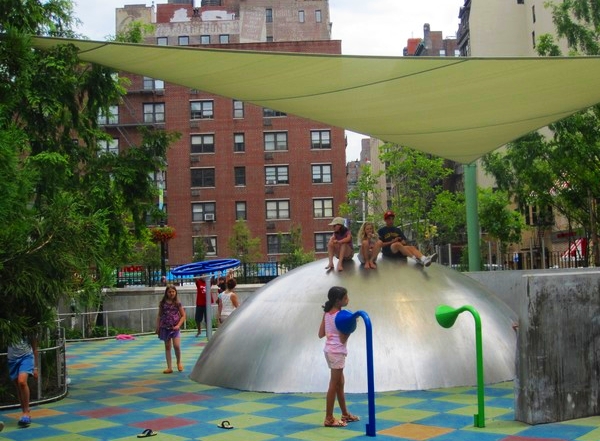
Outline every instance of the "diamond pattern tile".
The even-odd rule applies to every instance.
[[[20,412],[15,408],[0,410],[0,418],[6,425],[0,436],[0,441],[71,441],[132,440],[146,428],[159,432],[158,441],[228,441],[233,440],[256,441],[331,441],[368,440],[365,427],[368,422],[368,398],[366,394],[347,394],[348,407],[362,419],[343,428],[323,428],[325,393],[299,394],[276,394],[239,391],[198,384],[189,379],[189,374],[206,343],[194,337],[194,331],[182,334],[183,373],[164,374],[164,346],[152,334],[127,341],[107,340],[71,343],[67,349],[68,372],[72,381],[68,396],[58,401],[32,407],[32,425],[25,429],[17,428]],[[385,441],[600,441],[600,416],[552,424],[530,426],[513,420],[514,410],[513,382],[486,386],[486,428],[473,427],[473,414],[477,412],[477,391],[475,387],[461,387],[420,391],[385,392],[376,394],[376,440]],[[235,429],[225,430],[217,426],[224,420],[229,420]]]

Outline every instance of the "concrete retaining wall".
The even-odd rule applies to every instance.
[[[533,274],[525,276],[526,290],[519,305],[518,314],[520,318],[517,345],[517,368],[515,384],[515,419],[531,424],[546,423],[586,417],[599,414],[600,377],[600,272],[576,273]]]
[[[124,311],[122,312],[112,312],[103,314],[100,319],[103,324],[108,323],[108,327],[125,328],[137,332],[153,332],[155,327],[158,305],[164,294],[165,287],[130,287],[107,290],[103,307],[103,311]],[[179,299],[182,303],[186,311],[187,319],[194,318],[196,293],[195,285],[177,286]],[[245,300],[262,285],[237,285],[236,291],[242,304]],[[68,305],[61,304],[58,311],[63,314],[69,314],[70,311]],[[82,316],[77,315],[74,327],[81,327]],[[64,324],[69,327],[70,319]]]

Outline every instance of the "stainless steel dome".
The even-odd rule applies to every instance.
[[[330,374],[323,355],[324,342],[317,335],[329,287],[336,285],[348,288],[350,300],[347,310],[363,310],[369,315],[373,328],[375,391],[416,390],[476,384],[475,327],[471,314],[461,314],[451,329],[442,328],[436,321],[435,310],[440,303],[455,307],[471,304],[481,315],[483,340],[485,383],[493,383],[513,379],[516,344],[516,336],[511,326],[517,317],[505,304],[479,283],[460,273],[437,264],[423,268],[410,261],[379,259],[377,270],[364,270],[356,260],[345,263],[343,272],[325,271],[326,259],[302,266],[266,284],[230,316],[227,322],[215,332],[199,358],[190,376],[195,381],[204,384],[250,391],[287,392],[319,392],[327,389]],[[345,374],[345,392],[367,393],[367,380],[365,327],[362,320],[349,340]]]

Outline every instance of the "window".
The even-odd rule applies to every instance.
[[[143,82],[143,89],[146,90],[160,90],[164,89],[164,81],[155,79],[148,77],[144,77]]]
[[[235,181],[234,185],[239,186],[245,186],[246,184],[246,171],[245,167],[234,167],[234,181]]]
[[[119,120],[119,108],[117,105],[109,106],[108,115],[102,113],[98,116],[97,121],[99,125],[113,125],[118,124]]]
[[[201,35],[200,38],[200,44],[205,45],[210,44],[210,35]]]
[[[266,36],[266,42],[272,42],[274,41],[273,36]]]
[[[266,219],[270,220],[273,219],[290,219],[289,200],[272,200],[270,201],[266,201]]]
[[[533,205],[529,205],[524,207],[525,215],[525,224],[532,226],[551,226],[554,222],[554,218],[552,208],[552,206],[540,207]]]
[[[272,132],[270,133],[264,133],[264,145],[265,151],[276,151],[287,150],[287,132]]]
[[[178,39],[178,45],[183,46],[185,46],[189,45],[189,36],[179,36]]]
[[[298,11],[298,18],[300,23],[304,23],[305,21],[305,12],[303,10],[299,10],[301,11]]]
[[[203,246],[206,256],[217,256],[217,237],[211,236],[204,236],[200,237],[193,237],[194,242],[193,247],[194,245],[194,254],[200,245],[198,242],[200,242]]]
[[[265,173],[266,185],[285,184],[289,184],[288,166],[270,166],[265,168]]]
[[[314,248],[315,252],[327,252],[327,245],[329,240],[331,236],[331,233],[327,232],[329,233],[315,233],[314,238]]]
[[[524,4],[524,0],[517,0],[517,4]]]
[[[233,100],[233,117],[236,118],[244,118],[244,103],[241,101],[237,100]]]
[[[536,23],[536,18],[535,5],[533,5],[532,8],[532,17],[533,23]]]
[[[245,201],[237,201],[235,204],[235,219],[238,220],[247,220],[247,206]]]
[[[168,37],[157,37],[156,42],[157,45],[166,46],[168,45]]]
[[[268,8],[265,10],[266,14],[266,22],[268,23],[272,23],[273,21],[273,10],[270,8]]]
[[[143,114],[145,123],[164,123],[165,119],[165,103],[144,103],[143,106]]]
[[[332,183],[332,178],[331,165],[329,164],[313,164],[312,167],[312,183]]]
[[[263,117],[265,118],[282,117],[286,117],[287,115],[286,113],[274,110],[267,108],[263,108]]]
[[[195,169],[191,169],[191,187],[215,187],[215,168],[197,168]]]
[[[227,34],[223,34],[219,35],[219,43],[222,44],[228,44],[229,42],[229,35]]]
[[[444,57],[446,56],[446,52],[445,49],[440,49],[439,51],[439,55],[440,57]]]
[[[311,149],[331,149],[330,130],[316,130],[311,132]]]
[[[267,254],[278,254],[282,253],[285,245],[289,242],[290,238],[290,234],[278,234],[274,235],[267,235]]]
[[[109,141],[107,140],[98,140],[99,154],[108,153],[116,155],[120,154],[119,153],[119,139],[115,138]]]
[[[532,45],[535,50],[536,45],[536,41],[535,32],[534,30],[531,34],[532,38]]]
[[[316,218],[324,218],[333,217],[333,199],[329,198],[322,199],[313,199],[313,216]]]
[[[214,153],[215,149],[214,134],[203,134],[201,135],[191,135],[191,153]]]
[[[321,10],[316,10],[315,13],[315,19],[317,23],[318,23],[322,22],[322,17]]]
[[[190,101],[190,119],[194,120],[195,119],[213,119],[214,115],[213,109],[214,103],[211,99],[206,101]]]
[[[192,222],[197,222],[212,221],[216,220],[216,202],[204,202],[202,203],[192,203]]]
[[[245,150],[245,137],[244,133],[237,133],[235,134],[234,135],[234,152],[244,152]]]

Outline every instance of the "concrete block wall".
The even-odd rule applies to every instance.
[[[600,370],[600,270],[584,273],[570,273],[530,274],[524,276],[526,288],[520,300],[518,312],[520,319],[517,343],[517,366],[515,384],[515,419],[530,424],[546,423],[586,417],[599,414]]]

